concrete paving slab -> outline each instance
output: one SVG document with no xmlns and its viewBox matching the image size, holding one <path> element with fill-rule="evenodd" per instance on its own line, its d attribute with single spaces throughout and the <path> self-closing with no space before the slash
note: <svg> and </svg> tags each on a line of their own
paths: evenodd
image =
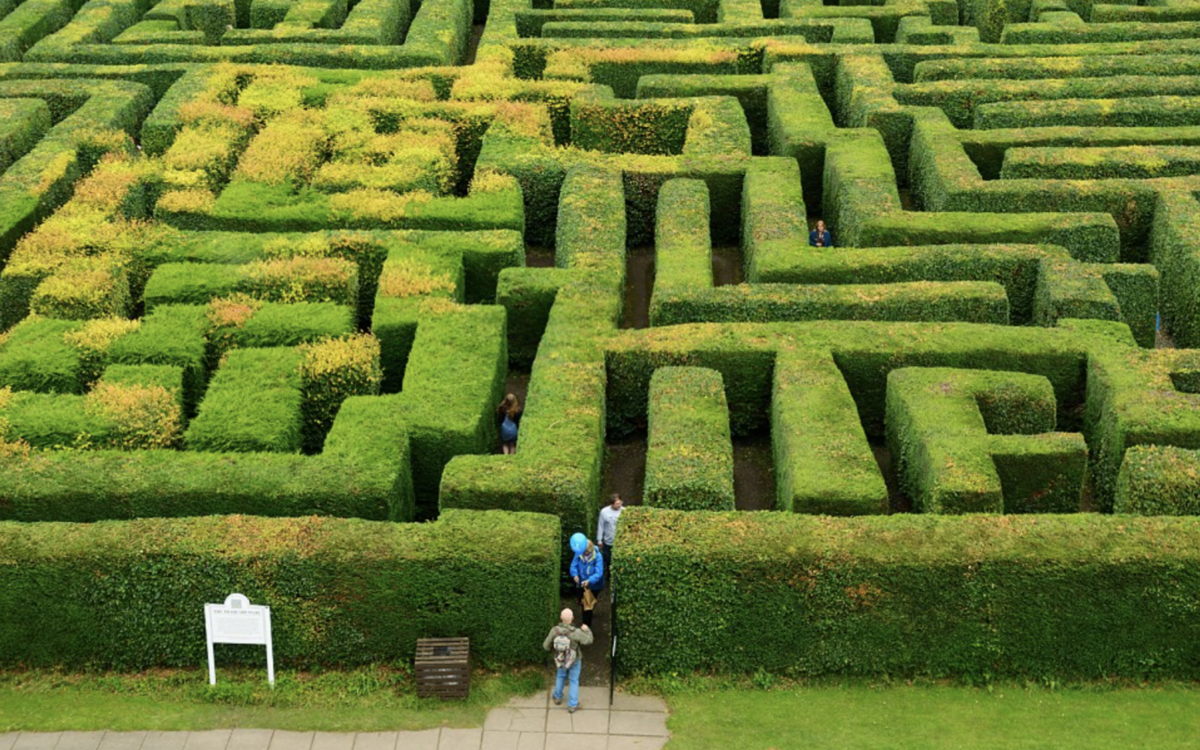
<svg viewBox="0 0 1200 750">
<path fill-rule="evenodd" d="M 518 750 L 544 750 L 545 746 L 545 733 L 521 733 L 518 745 Z"/>
<path fill-rule="evenodd" d="M 508 731 L 512 721 L 517 715 L 517 709 L 509 707 L 498 707 L 490 711 L 487 716 L 483 728 L 485 732 L 493 731 Z"/>
<path fill-rule="evenodd" d="M 9 732 L 7 733 L 0 733 L 0 750 L 10 750 L 15 743 L 19 733 L 17 732 Z"/>
<path fill-rule="evenodd" d="M 99 746 L 98 750 L 140 750 L 149 732 L 105 732 Z M 1 742 L 0 750 L 4 750 Z"/>
<path fill-rule="evenodd" d="M 235 729 L 231 734 L 225 750 L 269 750 L 272 740 L 273 730 L 267 729 Z"/>
<path fill-rule="evenodd" d="M 485 730 L 483 734 L 481 750 L 517 750 L 521 733 L 520 732 L 500 731 L 489 731 Z"/>
<path fill-rule="evenodd" d="M 545 728 L 546 733 L 573 733 L 573 724 L 571 720 L 571 715 L 564 709 L 548 712 Z"/>
<path fill-rule="evenodd" d="M 546 721 L 548 710 L 544 709 L 518 708 L 507 729 L 511 731 L 522 732 L 540 732 L 545 731 Z"/>
<path fill-rule="evenodd" d="M 628 735 L 609 735 L 607 750 L 662 750 L 669 738 L 665 737 L 643 737 Z"/>
<path fill-rule="evenodd" d="M 581 735 L 557 733 L 546 733 L 545 750 L 607 750 L 607 737 L 603 735 Z"/>
<path fill-rule="evenodd" d="M 456 729 L 442 728 L 439 750 L 480 750 L 482 741 L 483 729 Z"/>
<path fill-rule="evenodd" d="M 608 687 L 581 687 L 579 699 L 581 707 L 593 709 L 607 709 L 609 706 L 609 691 Z"/>
<path fill-rule="evenodd" d="M 268 750 L 310 750 L 313 743 L 314 732 L 302 732 L 278 730 L 273 733 Z"/>
<path fill-rule="evenodd" d="M 53 750 L 60 738 L 62 732 L 55 732 L 53 733 L 20 733 L 13 745 L 13 750 Z"/>
<path fill-rule="evenodd" d="M 617 710 L 658 712 L 667 713 L 666 704 L 659 698 L 652 696 L 639 696 L 626 694 L 619 691 L 615 694 L 612 709 Z"/>
<path fill-rule="evenodd" d="M 222 730 L 213 730 L 189 732 L 183 750 L 225 750 L 232 732 L 229 728 Z"/>
<path fill-rule="evenodd" d="M 438 750 L 441 729 L 430 729 L 430 730 L 398 732 L 397 750 Z"/>
<path fill-rule="evenodd" d="M 349 733 L 315 732 L 312 741 L 311 750 L 352 750 L 354 741 L 356 735 Z"/>
<path fill-rule="evenodd" d="M 510 700 L 507 707 L 518 708 L 546 708 L 550 703 L 550 690 L 545 690 L 529 696 L 519 696 Z M 5 750 L 1 746 L 0 750 Z"/>
<path fill-rule="evenodd" d="M 580 710 L 570 716 L 572 723 L 572 731 L 577 734 L 607 734 L 609 725 L 609 711 Z"/>
<path fill-rule="evenodd" d="M 142 744 L 141 750 L 182 750 L 187 740 L 189 732 L 158 732 L 152 731 L 147 732 Z"/>
<path fill-rule="evenodd" d="M 398 742 L 398 732 L 364 732 L 356 734 L 353 746 L 353 750 L 395 750 Z"/>
<path fill-rule="evenodd" d="M 609 721 L 609 733 L 615 735 L 669 736 L 666 726 L 666 715 L 646 712 L 611 711 Z"/>
<path fill-rule="evenodd" d="M 67 731 L 62 733 L 56 746 L 56 750 L 97 750 L 104 735 L 104 731 L 81 732 Z"/>
</svg>

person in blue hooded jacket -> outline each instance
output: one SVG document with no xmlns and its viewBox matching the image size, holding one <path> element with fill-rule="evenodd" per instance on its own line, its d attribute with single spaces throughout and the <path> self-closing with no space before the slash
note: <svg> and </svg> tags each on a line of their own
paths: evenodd
<svg viewBox="0 0 1200 750">
<path fill-rule="evenodd" d="M 590 628 L 593 612 L 584 603 L 585 594 L 589 591 L 594 595 L 598 595 L 605 585 L 604 571 L 604 560 L 596 546 L 581 533 L 576 533 L 571 537 L 570 546 L 575 555 L 570 566 L 570 574 L 579 589 L 578 593 L 582 611 L 582 623 Z"/>
</svg>

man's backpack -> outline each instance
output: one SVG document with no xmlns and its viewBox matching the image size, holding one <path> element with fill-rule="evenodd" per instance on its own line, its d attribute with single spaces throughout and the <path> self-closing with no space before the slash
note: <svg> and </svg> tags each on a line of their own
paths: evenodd
<svg viewBox="0 0 1200 750">
<path fill-rule="evenodd" d="M 555 664 L 558 669 L 568 669 L 572 667 L 576 660 L 577 655 L 570 636 L 570 630 L 561 627 L 556 630 L 556 633 L 552 642 Z"/>
</svg>

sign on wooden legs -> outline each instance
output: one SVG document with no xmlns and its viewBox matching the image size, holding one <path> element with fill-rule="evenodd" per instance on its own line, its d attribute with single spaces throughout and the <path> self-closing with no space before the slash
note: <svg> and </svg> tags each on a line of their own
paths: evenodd
<svg viewBox="0 0 1200 750">
<path fill-rule="evenodd" d="M 248 597 L 235 593 L 228 596 L 223 604 L 205 603 L 205 620 L 210 684 L 216 685 L 216 672 L 213 643 L 265 645 L 269 683 L 273 687 L 275 681 L 271 629 L 270 610 L 268 606 L 250 604 Z"/>
</svg>

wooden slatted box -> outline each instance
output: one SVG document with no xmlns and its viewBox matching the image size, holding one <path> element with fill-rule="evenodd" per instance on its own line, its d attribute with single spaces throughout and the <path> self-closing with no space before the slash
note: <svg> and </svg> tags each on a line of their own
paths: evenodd
<svg viewBox="0 0 1200 750">
<path fill-rule="evenodd" d="M 415 667 L 417 697 L 464 698 L 468 697 L 470 678 L 469 638 L 436 638 L 434 639 L 418 639 L 416 648 Z"/>
</svg>

